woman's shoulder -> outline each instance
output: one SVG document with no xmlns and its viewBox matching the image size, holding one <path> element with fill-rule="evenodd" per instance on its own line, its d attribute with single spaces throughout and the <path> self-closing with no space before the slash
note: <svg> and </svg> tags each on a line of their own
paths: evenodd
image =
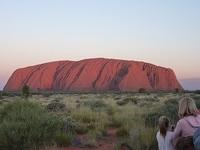
<svg viewBox="0 0 200 150">
<path fill-rule="evenodd" d="M 180 119 L 177 123 L 178 126 L 179 124 L 179 126 L 184 124 L 188 124 L 188 122 L 191 124 L 199 123 L 198 124 L 200 123 L 200 115 L 195 115 L 197 116 L 190 115 L 192 116 L 187 116 Z"/>
<path fill-rule="evenodd" d="M 184 123 L 188 120 L 196 118 L 200 118 L 200 115 L 195 115 L 197 116 L 191 115 L 190 116 L 186 116 L 180 119 L 179 120 L 177 123 Z"/>
<path fill-rule="evenodd" d="M 179 119 L 177 123 L 177 125 L 180 125 L 185 123 L 186 122 L 186 118 L 188 117 L 184 117 L 180 119 Z"/>
</svg>

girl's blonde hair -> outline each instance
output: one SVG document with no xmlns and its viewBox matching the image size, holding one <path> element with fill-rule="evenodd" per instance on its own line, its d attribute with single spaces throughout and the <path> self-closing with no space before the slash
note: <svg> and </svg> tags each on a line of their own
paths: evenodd
<svg viewBox="0 0 200 150">
<path fill-rule="evenodd" d="M 170 123 L 169 119 L 165 116 L 161 116 L 159 119 L 158 125 L 159 127 L 160 133 L 164 138 L 166 136 L 168 128 L 169 128 Z"/>
<path fill-rule="evenodd" d="M 189 97 L 185 97 L 181 99 L 179 103 L 179 109 L 178 114 L 180 118 L 181 116 L 181 118 L 186 116 L 190 116 L 191 115 L 196 116 L 199 112 L 193 99 Z"/>
</svg>

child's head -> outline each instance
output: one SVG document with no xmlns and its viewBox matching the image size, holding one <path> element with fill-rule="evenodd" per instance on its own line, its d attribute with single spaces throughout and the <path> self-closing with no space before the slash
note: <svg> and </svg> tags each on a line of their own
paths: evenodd
<svg viewBox="0 0 200 150">
<path fill-rule="evenodd" d="M 165 116 L 161 116 L 159 119 L 158 125 L 159 125 L 160 134 L 164 137 L 165 137 L 170 124 L 170 123 L 169 119 Z"/>
</svg>

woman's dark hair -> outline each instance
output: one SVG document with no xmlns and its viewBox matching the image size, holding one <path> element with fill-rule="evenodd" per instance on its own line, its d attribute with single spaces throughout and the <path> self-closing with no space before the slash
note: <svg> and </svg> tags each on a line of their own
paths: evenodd
<svg viewBox="0 0 200 150">
<path fill-rule="evenodd" d="M 167 130 L 168 130 L 170 121 L 169 120 L 166 116 L 161 116 L 159 119 L 159 124 L 158 122 L 160 133 L 164 138 L 166 136 Z"/>
</svg>

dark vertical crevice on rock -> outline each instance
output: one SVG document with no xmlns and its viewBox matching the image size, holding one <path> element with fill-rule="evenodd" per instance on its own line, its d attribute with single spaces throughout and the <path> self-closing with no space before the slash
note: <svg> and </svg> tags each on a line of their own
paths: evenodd
<svg viewBox="0 0 200 150">
<path fill-rule="evenodd" d="M 41 69 L 39 68 L 43 65 L 40 65 L 34 69 L 33 70 L 26 78 L 23 82 L 22 85 L 22 86 L 27 85 L 27 84 L 32 76 L 33 76 L 33 74 L 39 70 Z"/>
<path fill-rule="evenodd" d="M 44 68 L 41 72 L 40 78 L 39 79 L 40 87 L 42 87 L 41 84 L 42 86 L 42 81 L 44 74 L 45 70 L 47 70 L 47 68 Z M 50 89 L 49 88 L 49 90 L 50 90 Z"/>
<path fill-rule="evenodd" d="M 93 89 L 97 88 L 96 87 L 96 83 L 98 82 L 101 77 L 103 71 L 106 66 L 109 62 L 108 60 L 107 62 L 103 64 L 103 65 L 99 71 L 99 72 L 96 78 L 92 84 Z"/>
<path fill-rule="evenodd" d="M 120 82 L 122 81 L 124 77 L 128 74 L 129 70 L 129 67 L 130 65 L 123 64 L 122 66 L 111 81 L 109 86 L 109 90 L 114 91 L 119 91 L 120 90 L 119 87 Z"/>
<path fill-rule="evenodd" d="M 159 82 L 159 74 L 158 76 L 156 66 L 153 66 L 145 63 L 143 66 L 143 71 L 146 71 L 146 73 L 149 83 L 152 88 L 152 89 L 156 89 Z"/>
<path fill-rule="evenodd" d="M 72 62 L 64 62 L 60 64 L 59 64 L 57 68 L 56 67 L 56 71 L 53 77 L 53 82 L 51 86 L 52 89 L 55 90 L 60 90 L 58 85 L 60 85 L 61 81 L 62 78 L 58 79 L 58 76 L 67 65 L 70 65 L 68 64 Z"/>
<path fill-rule="evenodd" d="M 75 68 L 77 65 L 77 63 L 72 63 L 70 68 L 68 70 L 66 74 L 63 78 L 60 79 L 59 84 L 61 88 L 60 90 L 65 90 L 65 84 L 62 83 L 67 83 L 64 81 L 66 81 L 70 74 L 73 68 Z"/>
<path fill-rule="evenodd" d="M 70 84 L 67 89 L 69 90 L 74 83 L 78 80 L 81 74 L 86 66 L 86 64 L 83 64 L 83 65 L 78 72 L 71 83 Z"/>
</svg>

